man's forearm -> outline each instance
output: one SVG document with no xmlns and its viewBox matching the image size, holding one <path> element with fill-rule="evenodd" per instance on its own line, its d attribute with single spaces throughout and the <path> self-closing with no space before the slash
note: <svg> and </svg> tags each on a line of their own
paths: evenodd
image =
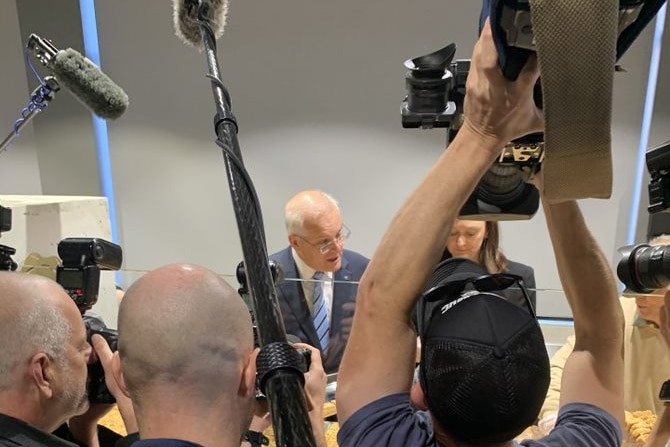
<svg viewBox="0 0 670 447">
<path fill-rule="evenodd" d="M 664 447 L 670 438 L 670 412 L 666 403 L 660 414 L 657 416 L 657 420 L 647 440 L 644 444 L 644 447 Z"/>
<path fill-rule="evenodd" d="M 598 338 L 621 339 L 623 335 L 623 315 L 618 299 L 618 293 L 612 271 L 607 260 L 586 225 L 576 202 L 572 201 L 556 204 L 543 203 L 549 231 L 554 249 L 560 279 L 573 313 L 577 343 L 584 340 L 586 336 L 594 336 Z"/>
<path fill-rule="evenodd" d="M 574 350 L 567 360 L 563 371 L 560 405 L 580 402 L 594 405 L 609 413 L 623 424 L 623 316 L 613 275 L 605 257 L 586 226 L 576 202 L 571 201 L 553 205 L 544 203 L 545 213 L 562 285 L 573 313 L 575 333 Z"/>
<path fill-rule="evenodd" d="M 396 215 L 367 268 L 359 296 L 368 296 L 365 286 L 377 288 L 374 294 L 386 310 L 397 315 L 408 314 L 443 252 L 451 226 L 468 196 L 495 159 L 496 149 L 500 150 L 504 143 L 500 141 L 486 140 L 462 128 L 455 139 L 421 184 L 409 197 Z M 388 296 L 397 297 L 398 302 L 389 302 Z M 407 281 L 398 281 L 398 277 L 412 279 Z M 481 145 L 488 145 L 488 151 L 482 150 Z"/>
</svg>

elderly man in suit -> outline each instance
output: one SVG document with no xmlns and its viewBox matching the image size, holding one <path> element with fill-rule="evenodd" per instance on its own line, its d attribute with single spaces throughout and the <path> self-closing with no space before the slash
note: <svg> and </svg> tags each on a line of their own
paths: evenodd
<svg viewBox="0 0 670 447">
<path fill-rule="evenodd" d="M 285 209 L 285 222 L 289 243 L 288 247 L 270 256 L 270 259 L 280 263 L 284 278 L 276 284 L 277 294 L 287 334 L 294 335 L 304 342 L 320 349 L 324 360 L 324 369 L 329 374 L 337 371 L 351 328 L 358 282 L 369 262 L 368 258 L 342 247 L 351 232 L 342 220 L 338 203 L 333 197 L 321 191 L 307 190 L 298 193 L 287 202 Z"/>
</svg>

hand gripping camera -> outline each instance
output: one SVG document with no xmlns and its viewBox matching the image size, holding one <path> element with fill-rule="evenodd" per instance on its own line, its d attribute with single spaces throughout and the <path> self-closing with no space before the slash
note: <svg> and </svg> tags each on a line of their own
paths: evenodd
<svg viewBox="0 0 670 447">
<path fill-rule="evenodd" d="M 406 61 L 405 66 L 408 70 L 406 77 L 407 95 L 403 101 L 401 108 L 402 125 L 406 128 L 445 128 L 447 132 L 447 141 L 451 142 L 462 125 L 466 81 L 470 66 L 470 60 L 453 60 L 457 47 L 453 43 L 435 52 Z M 544 154 L 543 133 L 528 135 L 507 144 L 496 161 L 484 175 L 481 181 L 460 212 L 460 216 L 472 219 L 495 220 L 518 220 L 531 218 L 536 212 L 539 206 L 539 192 L 527 181 L 539 170 Z M 541 90 L 538 83 L 534 91 L 535 101 L 541 107 Z"/>
<path fill-rule="evenodd" d="M 112 351 L 117 351 L 118 332 L 108 328 L 100 317 L 86 313 L 98 300 L 101 270 L 118 270 L 122 263 L 122 251 L 120 246 L 99 238 L 67 238 L 60 241 L 58 245 L 58 253 L 63 265 L 57 267 L 57 281 L 74 301 L 82 315 L 86 328 L 89 344 L 93 334 L 99 334 L 106 340 Z M 106 387 L 104 372 L 100 362 L 88 365 L 88 393 L 90 402 L 107 403 L 114 403 L 115 399 Z"/>
<path fill-rule="evenodd" d="M 452 141 L 462 123 L 466 80 L 470 66 L 470 60 L 453 60 L 456 48 L 455 44 L 451 44 L 435 52 L 406 61 L 405 66 L 409 70 L 406 76 L 407 95 L 401 107 L 402 126 L 406 128 L 446 128 L 448 142 Z M 535 188 L 525 182 L 540 169 L 544 156 L 544 134 L 538 133 L 524 136 L 509 143 L 488 171 L 459 214 L 471 219 L 498 220 L 528 219 L 537 211 L 539 204 L 539 195 Z M 480 31 L 489 17 L 502 73 L 510 80 L 515 80 L 528 59 L 535 51 L 535 41 L 529 0 L 483 0 L 479 25 Z M 620 0 L 618 16 L 617 60 L 621 57 L 662 6 L 666 0 Z M 534 98 L 538 107 L 542 108 L 542 95 L 540 83 L 535 85 Z M 668 187 L 663 182 L 660 187 Z"/>
</svg>

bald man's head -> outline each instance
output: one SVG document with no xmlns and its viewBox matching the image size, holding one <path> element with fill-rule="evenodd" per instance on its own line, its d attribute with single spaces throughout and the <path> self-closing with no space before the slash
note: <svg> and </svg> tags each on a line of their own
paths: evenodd
<svg viewBox="0 0 670 447">
<path fill-rule="evenodd" d="M 38 352 L 44 352 L 57 361 L 64 362 L 63 354 L 72 328 L 64 316 L 63 310 L 78 313 L 74 303 L 58 284 L 42 276 L 2 271 L 0 275 L 0 339 L 3 347 L 0 351 L 0 391 L 9 387 L 16 381 L 16 367 Z"/>
<path fill-rule="evenodd" d="M 86 339 L 86 330 L 80 314 L 74 302 L 56 282 L 41 276 L 2 271 L 0 275 L 0 338 L 2 345 L 0 352 L 0 412 L 23 420 L 44 431 L 52 431 L 68 419 L 85 411 L 88 407 L 86 388 L 87 378 L 87 365 L 91 351 Z"/>
<path fill-rule="evenodd" d="M 173 385 L 199 395 L 203 398 L 214 398 L 217 393 L 235 393 L 239 384 L 239 377 L 253 349 L 252 324 L 248 310 L 236 290 L 213 272 L 200 266 L 180 264 L 174 264 L 163 267 L 148 273 L 138 280 L 128 289 L 120 306 L 118 323 L 119 337 L 118 347 L 124 379 L 132 398 L 140 400 L 147 390 Z"/>
</svg>

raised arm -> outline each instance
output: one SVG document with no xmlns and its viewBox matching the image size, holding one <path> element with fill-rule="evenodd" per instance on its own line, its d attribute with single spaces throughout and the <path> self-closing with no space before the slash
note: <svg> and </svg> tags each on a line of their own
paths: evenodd
<svg viewBox="0 0 670 447">
<path fill-rule="evenodd" d="M 535 60 L 529 65 L 516 82 L 509 82 L 501 74 L 488 24 L 474 50 L 465 101 L 465 120 L 455 139 L 415 191 L 411 194 L 395 217 L 372 259 L 360 283 L 352 331 L 339 371 L 337 395 L 338 419 L 341 425 L 356 411 L 372 401 L 391 394 L 409 391 L 413 374 L 416 349 L 416 337 L 409 316 L 429 277 L 440 258 L 453 222 L 465 200 L 499 153 L 505 143 L 524 134 L 541 130 L 543 121 L 532 99 L 532 88 L 538 76 Z"/>
<path fill-rule="evenodd" d="M 560 406 L 575 402 L 588 403 L 606 410 L 623 424 L 623 332 L 624 320 L 612 271 L 602 251 L 587 228 L 577 203 L 573 201 L 552 205 L 544 201 L 543 205 L 561 282 L 573 314 L 575 334 L 574 350 L 565 363 L 561 387 Z"/>
<path fill-rule="evenodd" d="M 666 402 L 660 414 L 657 415 L 657 421 L 653 429 L 643 447 L 664 447 L 670 438 L 670 409 L 668 409 L 668 403 Z M 670 293 L 665 293 L 664 305 L 660 313 L 660 329 L 667 346 L 670 348 Z"/>
<path fill-rule="evenodd" d="M 573 350 L 574 344 L 574 336 L 569 336 L 566 340 L 565 344 L 550 358 L 551 379 L 546 398 L 540 411 L 539 420 L 538 424 L 545 432 L 549 432 L 554 427 L 559 407 L 560 402 L 561 383 L 564 367 L 567 359 Z"/>
</svg>

